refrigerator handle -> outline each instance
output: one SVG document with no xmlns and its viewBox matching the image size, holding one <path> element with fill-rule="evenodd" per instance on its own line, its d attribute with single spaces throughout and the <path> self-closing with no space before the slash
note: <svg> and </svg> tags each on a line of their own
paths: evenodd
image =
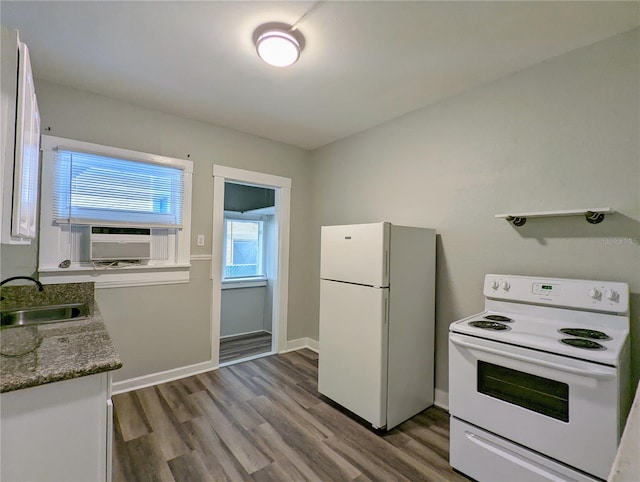
<svg viewBox="0 0 640 482">
<path fill-rule="evenodd" d="M 388 296 L 385 292 L 383 299 L 383 313 L 384 325 L 388 325 Z"/>
</svg>

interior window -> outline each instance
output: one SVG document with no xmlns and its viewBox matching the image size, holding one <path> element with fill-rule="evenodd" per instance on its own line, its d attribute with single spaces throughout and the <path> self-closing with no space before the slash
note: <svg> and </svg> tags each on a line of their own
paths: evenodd
<svg viewBox="0 0 640 482">
<path fill-rule="evenodd" d="M 225 221 L 225 243 L 224 252 L 223 279 L 230 279 L 256 277 L 264 277 L 263 258 L 263 221 L 254 220 L 229 219 L 228 217 Z"/>
</svg>

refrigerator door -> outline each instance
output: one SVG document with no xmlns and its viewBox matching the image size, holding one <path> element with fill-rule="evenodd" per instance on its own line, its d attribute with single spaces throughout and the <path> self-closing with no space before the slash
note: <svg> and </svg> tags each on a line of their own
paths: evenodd
<svg viewBox="0 0 640 482">
<path fill-rule="evenodd" d="M 368 421 L 377 429 L 386 426 L 387 398 L 387 347 L 388 325 L 387 318 L 388 290 L 325 280 L 321 280 L 320 299 L 320 347 L 318 391 L 324 395 Z"/>
<path fill-rule="evenodd" d="M 370 224 L 344 225 L 340 226 L 323 226 L 321 230 L 321 272 L 320 277 L 324 279 L 341 281 L 379 287 L 387 287 L 389 272 L 389 237 L 390 227 L 389 223 L 374 223 Z"/>
</svg>

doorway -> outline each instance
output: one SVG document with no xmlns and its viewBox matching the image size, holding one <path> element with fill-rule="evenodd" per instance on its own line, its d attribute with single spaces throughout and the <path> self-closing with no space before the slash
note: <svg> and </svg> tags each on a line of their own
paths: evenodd
<svg viewBox="0 0 640 482">
<path fill-rule="evenodd" d="M 214 177 L 212 279 L 212 360 L 222 366 L 283 351 L 286 347 L 290 193 L 291 179 L 216 165 L 213 170 Z"/>
<path fill-rule="evenodd" d="M 222 252 L 222 265 L 220 351 L 220 363 L 224 364 L 266 353 L 272 353 L 272 320 L 273 286 L 277 256 L 277 236 L 275 218 L 275 189 L 248 185 L 225 180 L 224 205 L 224 228 Z"/>
</svg>

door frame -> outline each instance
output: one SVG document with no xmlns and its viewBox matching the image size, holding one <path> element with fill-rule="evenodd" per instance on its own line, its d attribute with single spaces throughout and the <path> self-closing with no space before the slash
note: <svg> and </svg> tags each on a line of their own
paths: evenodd
<svg viewBox="0 0 640 482">
<path fill-rule="evenodd" d="M 275 218 L 278 230 L 277 251 L 278 258 L 273 292 L 272 315 L 272 350 L 279 353 L 286 350 L 287 340 L 289 251 L 290 217 L 291 179 L 273 175 L 219 165 L 213 165 L 214 184 L 212 218 L 212 256 L 211 269 L 212 291 L 211 320 L 211 358 L 217 368 L 219 364 L 219 354 L 221 311 L 222 271 L 222 254 L 224 223 L 224 193 L 226 181 L 274 189 L 275 193 Z"/>
</svg>

